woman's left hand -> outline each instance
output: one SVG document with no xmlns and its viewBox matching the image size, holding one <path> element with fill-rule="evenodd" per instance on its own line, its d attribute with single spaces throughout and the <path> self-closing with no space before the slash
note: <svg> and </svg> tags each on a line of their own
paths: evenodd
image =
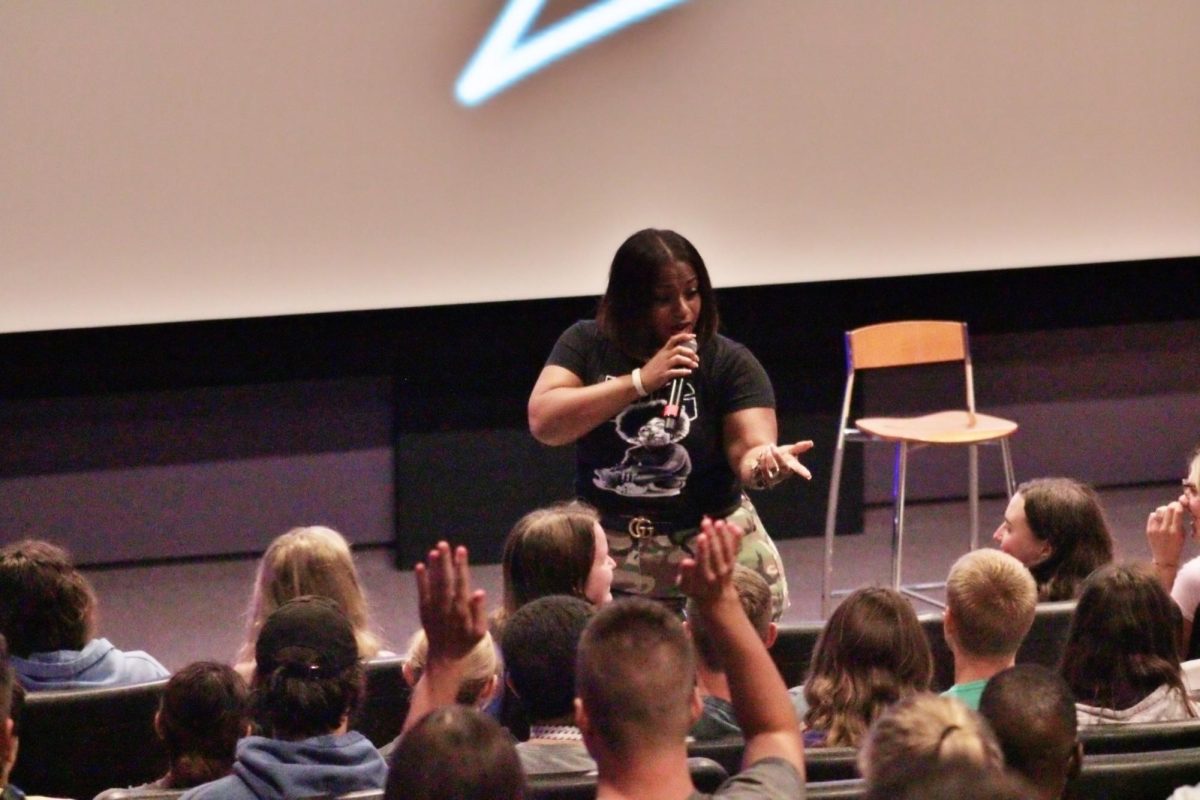
<svg viewBox="0 0 1200 800">
<path fill-rule="evenodd" d="M 762 488 L 772 488 L 795 474 L 807 479 L 812 479 L 811 472 L 799 461 L 798 456 L 813 448 L 813 441 L 806 440 L 789 444 L 778 445 L 772 444 L 758 448 L 751 471 L 751 486 Z"/>
</svg>

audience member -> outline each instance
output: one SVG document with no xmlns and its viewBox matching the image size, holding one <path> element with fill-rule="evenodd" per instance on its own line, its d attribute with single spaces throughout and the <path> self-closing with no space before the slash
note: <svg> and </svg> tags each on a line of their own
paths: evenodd
<svg viewBox="0 0 1200 800">
<path fill-rule="evenodd" d="M 277 609 L 292 599 L 307 595 L 328 597 L 336 603 L 352 624 L 361 660 L 369 660 L 381 654 L 381 642 L 372 625 L 368 603 L 357 572 L 349 545 L 341 534 L 327 527 L 313 526 L 295 528 L 277 537 L 260 559 L 246 616 L 248 621 L 244 639 L 236 655 L 236 669 L 249 681 L 254 671 L 254 654 L 257 637 L 267 618 Z"/>
<path fill-rule="evenodd" d="M 1035 790 L 1037 800 L 1059 800 L 1068 796 L 1071 783 L 1080 774 L 1084 749 L 1078 739 L 1074 696 L 1063 678 L 1042 665 L 1020 664 L 996 674 L 987 684 L 980 701 L 979 712 L 990 724 L 1001 746 L 1007 767 L 1024 777 Z"/>
<path fill-rule="evenodd" d="M 251 687 L 251 711 L 263 735 L 243 738 L 237 745 L 233 774 L 185 792 L 186 800 L 287 800 L 383 788 L 387 766 L 372 744 L 360 733 L 347 730 L 349 718 L 363 694 L 364 673 L 353 626 L 335 602 L 327 597 L 305 596 L 285 603 L 268 617 L 257 638 L 255 650 L 256 667 Z"/>
<path fill-rule="evenodd" d="M 535 510 L 525 515 L 514 525 L 505 542 L 502 559 L 503 589 L 503 606 L 494 617 L 499 622 L 525 604 L 541 597 L 562 594 L 578 597 L 598 606 L 612 601 L 611 587 L 615 563 L 608 553 L 608 543 L 595 509 L 582 502 L 570 501 Z"/>
<path fill-rule="evenodd" d="M 0 631 L 7 639 L 11 654 L 10 662 L 23 686 L 30 690 L 87 688 L 143 683 L 168 677 L 169 673 L 159 662 L 143 651 L 120 651 L 105 638 L 95 638 L 96 596 L 89 582 L 75 567 L 66 551 L 50 543 L 36 540 L 22 540 L 0 548 Z"/>
<path fill-rule="evenodd" d="M 834 610 L 818 638 L 803 691 L 808 708 L 804 714 L 806 746 L 859 746 L 870 725 L 890 705 L 903 698 L 928 690 L 933 673 L 933 662 L 928 640 L 910 603 L 899 593 L 887 588 L 869 587 L 853 591 Z"/>
<path fill-rule="evenodd" d="M 22 701 L 20 686 L 16 683 L 15 674 L 9 662 L 7 644 L 4 637 L 0 634 L 0 800 L 24 800 L 25 794 L 19 789 L 8 782 L 16 760 L 19 748 L 19 732 L 17 722 L 20 716 L 19 707 Z"/>
<path fill-rule="evenodd" d="M 482 708 L 488 705 L 497 692 L 501 677 L 501 665 L 493 637 L 487 633 L 465 658 L 464 675 L 456 701 L 459 704 Z M 428 641 L 423 629 L 417 631 L 411 638 L 403 666 L 403 674 L 410 688 L 415 687 L 425 668 L 428 657 Z"/>
<path fill-rule="evenodd" d="M 526 775 L 593 771 L 597 767 L 584 746 L 581 732 L 575 725 L 574 714 L 576 650 L 582 634 L 595 608 L 582 599 L 565 595 L 551 595 L 525 604 L 508 618 L 503 629 L 502 643 L 510 687 L 521 700 L 530 724 L 530 738 L 516 745 Z"/>
<path fill-rule="evenodd" d="M 578 651 L 576 721 L 598 766 L 598 800 L 621 797 L 651 797 L 675 800 L 696 798 L 687 765 L 686 735 L 703 707 L 695 683 L 695 654 L 679 619 L 660 603 L 636 598 L 617 602 L 600 610 L 586 628 Z M 695 602 L 695 611 L 721 650 L 734 708 L 745 738 L 743 769 L 715 792 L 715 797 L 802 797 L 804 789 L 803 748 L 797 721 L 783 682 L 759 636 L 741 608 L 731 577 L 742 532 L 735 526 L 706 519 L 691 544 L 695 556 L 680 563 L 679 588 Z"/>
<path fill-rule="evenodd" d="M 188 789 L 228 775 L 232 769 L 237 741 L 251 732 L 247 686 L 239 674 L 228 665 L 202 660 L 189 665 L 174 674 L 168 682 L 154 722 L 155 729 L 167 752 L 169 760 L 168 772 L 160 779 L 140 788 L 155 789 Z"/>
<path fill-rule="evenodd" d="M 977 709 L 980 697 L 989 678 L 1014 664 L 1017 651 L 1033 623 L 1037 602 L 1037 588 L 1029 571 L 1015 558 L 997 550 L 975 550 L 959 558 L 949 572 L 946 589 L 947 604 L 943 621 L 945 639 L 954 659 L 955 684 L 943 694 L 959 699 L 970 708 Z"/>
<path fill-rule="evenodd" d="M 905 766 L 905 773 L 896 779 L 895 786 L 872 786 L 865 796 L 865 800 L 962 800 L 967 797 L 973 800 L 1038 800 L 1034 790 L 1017 776 L 1004 771 L 986 767 L 964 760 L 952 760 L 946 763 L 921 761 Z"/>
<path fill-rule="evenodd" d="M 520 762 L 507 733 L 490 717 L 474 709 L 457 704 L 437 709 L 427 715 L 402 737 L 392 757 L 383 800 L 521 800 L 525 795 L 525 781 Z"/>
<path fill-rule="evenodd" d="M 1021 484 L 1009 503 L 1004 518 L 993 537 L 1002 550 L 1022 562 L 1032 572 L 1037 584 L 1039 601 L 1052 601 L 1072 599 L 1078 596 L 1082 581 L 1095 570 L 1113 560 L 1113 542 L 1098 496 L 1091 487 L 1069 478 L 1042 478 Z"/>
<path fill-rule="evenodd" d="M 1109 565 L 1087 578 L 1070 626 L 1062 661 L 1062 673 L 1076 698 L 1079 724 L 1153 722 L 1196 717 L 1196 710 L 1185 684 L 1178 655 L 1172 602 L 1154 575 L 1136 566 Z"/>
<path fill-rule="evenodd" d="M 1177 500 L 1159 507 L 1149 514 L 1146 531 L 1156 573 L 1165 590 L 1169 592 L 1179 608 L 1183 619 L 1181 635 L 1181 653 L 1185 653 L 1190 643 L 1196 610 L 1200 603 L 1200 557 L 1193 558 L 1180 569 L 1181 557 L 1187 537 L 1186 529 L 1189 516 L 1193 535 L 1197 530 L 1196 524 L 1200 517 L 1200 445 L 1190 455 L 1187 474 L 1182 483 L 1182 491 Z"/>
<path fill-rule="evenodd" d="M 702 714 L 689 733 L 695 739 L 701 741 L 741 735 L 732 704 L 720 650 L 704 623 L 694 602 L 689 601 L 686 606 L 687 628 L 697 654 L 696 671 L 703 704 Z M 777 635 L 777 625 L 772 621 L 773 601 L 770 586 L 758 572 L 738 563 L 734 568 L 733 582 L 744 612 L 768 650 L 773 646 Z"/>
<path fill-rule="evenodd" d="M 979 715 L 954 698 L 924 693 L 905 697 L 885 712 L 872 726 L 864 740 L 858 756 L 859 769 L 871 790 L 881 796 L 889 796 L 888 789 L 902 786 L 905 780 L 911 776 L 911 765 L 923 762 L 930 765 L 962 760 L 995 771 L 1002 771 L 1004 764 L 1000 747 L 988 725 Z"/>
</svg>

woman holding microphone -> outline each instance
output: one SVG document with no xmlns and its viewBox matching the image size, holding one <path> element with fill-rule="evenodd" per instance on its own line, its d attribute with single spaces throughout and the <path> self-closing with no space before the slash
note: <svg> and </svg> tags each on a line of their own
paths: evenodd
<svg viewBox="0 0 1200 800">
<path fill-rule="evenodd" d="M 682 608 L 682 597 L 674 586 L 677 570 L 704 516 L 735 522 L 746 532 L 738 559 L 764 576 L 772 589 L 776 619 L 787 605 L 787 585 L 780 557 L 743 489 L 769 489 L 795 474 L 812 477 L 797 457 L 812 447 L 811 440 L 778 446 L 773 389 L 760 363 L 745 347 L 717 333 L 718 315 L 713 289 L 702 257 L 689 241 L 674 231 L 647 229 L 633 234 L 617 249 L 595 319 L 577 322 L 559 337 L 531 393 L 527 411 L 532 434 L 548 445 L 576 444 L 576 493 L 599 510 L 612 557 L 617 561 L 613 593 L 651 596 Z"/>
</svg>

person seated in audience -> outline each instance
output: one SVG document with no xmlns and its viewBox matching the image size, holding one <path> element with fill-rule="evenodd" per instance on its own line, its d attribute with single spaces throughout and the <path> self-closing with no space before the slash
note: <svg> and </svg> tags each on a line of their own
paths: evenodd
<svg viewBox="0 0 1200 800">
<path fill-rule="evenodd" d="M 353 625 L 361 659 L 365 661 L 386 653 L 371 621 L 368 602 L 357 572 L 349 545 L 341 534 L 327 527 L 313 526 L 295 528 L 277 537 L 260 559 L 246 616 L 248 621 L 244 639 L 235 657 L 235 668 L 249 681 L 254 671 L 254 653 L 257 636 L 265 621 L 274 611 L 290 600 L 305 595 L 325 596 L 335 601 Z"/>
<path fill-rule="evenodd" d="M 501 641 L 507 668 L 509 685 L 521 701 L 530 725 L 529 739 L 516 745 L 526 775 L 586 772 L 595 771 L 596 765 L 584 746 L 580 730 L 575 726 L 574 713 L 576 650 L 584 629 L 593 614 L 594 606 L 579 598 L 565 595 L 550 595 L 525 604 L 506 620 Z"/>
<path fill-rule="evenodd" d="M 120 651 L 105 638 L 97 638 L 94 633 L 97 601 L 92 585 L 76 568 L 65 550 L 47 542 L 35 540 L 22 540 L 0 548 L 0 633 L 7 637 L 11 664 L 23 686 L 30 690 L 91 688 L 142 683 L 168 678 L 169 671 L 153 657 L 142 651 Z"/>
<path fill-rule="evenodd" d="M 741 736 L 741 731 L 734 714 L 720 651 L 704 624 L 693 601 L 685 606 L 687 621 L 685 625 L 692 640 L 697 656 L 696 666 L 697 680 L 703 702 L 703 712 L 689 734 L 698 741 L 711 740 L 729 736 Z M 765 579 L 754 570 L 740 564 L 734 567 L 733 582 L 744 612 L 766 647 L 771 648 L 777 636 L 777 625 L 772 620 L 772 597 L 770 588 Z"/>
<path fill-rule="evenodd" d="M 15 674 L 9 662 L 7 644 L 4 637 L 0 634 L 0 800 L 24 800 L 26 794 L 8 782 L 17 757 L 19 748 L 19 732 L 17 722 L 20 716 L 20 706 L 23 700 L 20 687 L 15 678 Z"/>
<path fill-rule="evenodd" d="M 501 678 L 501 664 L 492 636 L 487 633 L 469 653 L 464 664 L 464 675 L 456 702 L 460 704 L 482 708 L 488 705 L 497 692 Z M 403 674 L 410 688 L 416 686 L 428 660 L 428 642 L 424 630 L 418 630 L 411 638 L 408 651 L 403 666 Z"/>
<path fill-rule="evenodd" d="M 1036 664 L 1020 664 L 996 674 L 987 684 L 980 701 L 979 712 L 989 723 L 999 742 L 1008 768 L 1024 777 L 1035 791 L 1037 800 L 1057 800 L 1070 796 L 1069 791 L 1082 766 L 1083 748 L 1077 737 L 1077 724 L 1074 695 L 1062 677 L 1046 667 Z"/>
<path fill-rule="evenodd" d="M 514 525 L 505 542 L 502 558 L 503 591 L 502 608 L 492 616 L 497 628 L 502 626 L 504 618 L 525 604 L 541 597 L 560 594 L 575 596 L 599 606 L 612 600 L 611 588 L 615 561 L 609 556 L 607 538 L 592 507 L 579 501 L 570 501 L 535 510 L 525 515 Z"/>
<path fill-rule="evenodd" d="M 165 688 L 160 707 L 154 718 L 154 727 L 166 750 L 169 760 L 168 772 L 160 779 L 138 788 L 151 789 L 187 789 L 228 775 L 232 769 L 237 741 L 251 732 L 248 691 L 245 681 L 230 666 L 210 661 L 200 661 L 189 665 L 172 675 Z"/>
<path fill-rule="evenodd" d="M 1032 573 L 1036 581 L 1039 601 L 1069 600 L 1078 596 L 1082 582 L 1090 573 L 1113 561 L 1113 542 L 1098 495 L 1091 487 L 1069 478 L 1041 478 L 1021 484 L 1007 506 L 1003 520 L 993 537 L 1001 550 L 1022 562 Z"/>
<path fill-rule="evenodd" d="M 521 800 L 525 796 L 525 776 L 511 740 L 502 727 L 490 717 L 474 709 L 460 705 L 450 705 L 429 713 L 402 738 L 392 756 L 383 800 Z"/>
<path fill-rule="evenodd" d="M 601 608 L 585 630 L 577 656 L 576 722 L 598 767 L 598 798 L 651 797 L 674 800 L 696 798 L 688 769 L 686 736 L 703 708 L 695 682 L 695 653 L 678 618 L 662 604 L 632 597 Z M 745 739 L 743 768 L 714 793 L 714 797 L 763 798 L 802 797 L 804 789 L 803 746 L 796 717 L 784 683 L 760 637 L 744 612 L 731 578 L 742 533 L 738 526 L 705 519 L 691 545 L 694 557 L 682 560 L 678 585 L 721 652 L 735 712 Z"/>
<path fill-rule="evenodd" d="M 1061 664 L 1061 673 L 1074 694 L 1079 724 L 1158 722 L 1196 717 L 1196 709 L 1190 697 L 1193 689 L 1186 684 L 1178 655 L 1173 603 L 1153 574 L 1147 569 L 1133 565 L 1109 565 L 1087 578 L 1071 622 Z"/>
<path fill-rule="evenodd" d="M 806 746 L 858 746 L 871 724 L 888 706 L 901 699 L 929 689 L 933 673 L 933 661 L 928 640 L 910 603 L 899 593 L 889 588 L 867 587 L 853 591 L 834 610 L 817 640 L 803 691 L 807 709 L 804 714 Z"/>
<path fill-rule="evenodd" d="M 897 778 L 894 785 L 870 787 L 863 800 L 962 800 L 967 797 L 973 800 L 1038 800 L 1035 790 L 1015 774 L 979 765 L 966 760 L 953 760 L 946 762 L 933 762 L 919 761 L 905 767 L 905 774 Z"/>
<path fill-rule="evenodd" d="M 1191 639 L 1196 610 L 1200 603 L 1200 557 L 1193 558 L 1181 567 L 1181 558 L 1188 535 L 1186 530 L 1189 524 L 1195 536 L 1200 512 L 1200 444 L 1189 457 L 1187 476 L 1182 481 L 1182 491 L 1177 500 L 1159 507 L 1150 513 L 1147 523 L 1146 532 L 1156 573 L 1165 590 L 1170 593 L 1182 613 L 1181 653 L 1186 653 Z"/>
<path fill-rule="evenodd" d="M 980 697 L 989 679 L 998 672 L 1013 665 L 1019 648 L 1033 623 L 1037 602 L 1037 588 L 1029 571 L 1015 558 L 997 550 L 975 550 L 959 558 L 949 572 L 946 588 L 946 608 L 943 620 L 944 637 L 954 658 L 955 684 L 943 694 L 959 699 L 970 708 L 978 709 Z"/>
<path fill-rule="evenodd" d="M 284 800 L 383 789 L 387 766 L 373 745 L 360 733 L 348 730 L 348 721 L 364 692 L 364 671 L 353 626 L 335 602 L 327 597 L 306 596 L 286 602 L 268 617 L 257 638 L 255 650 L 256 667 L 251 685 L 251 710 L 262 735 L 244 737 L 237 745 L 233 774 L 187 791 L 182 797 L 191 800 Z"/>
<path fill-rule="evenodd" d="M 933 765 L 963 761 L 998 772 L 1004 769 L 1003 755 L 991 729 L 981 716 L 954 698 L 925 693 L 904 698 L 884 712 L 872 725 L 859 751 L 858 765 L 871 793 L 880 797 L 889 797 L 897 793 L 912 776 L 912 765 L 917 764 Z"/>
</svg>

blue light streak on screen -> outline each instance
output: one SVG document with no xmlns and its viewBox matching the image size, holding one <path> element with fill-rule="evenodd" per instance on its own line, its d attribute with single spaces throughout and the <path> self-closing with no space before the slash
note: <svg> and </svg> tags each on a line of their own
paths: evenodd
<svg viewBox="0 0 1200 800">
<path fill-rule="evenodd" d="M 600 0 L 531 36 L 525 37 L 547 0 L 510 0 L 459 77 L 455 87 L 455 96 L 462 105 L 473 108 L 551 63 L 608 35 L 687 0 Z"/>
</svg>

